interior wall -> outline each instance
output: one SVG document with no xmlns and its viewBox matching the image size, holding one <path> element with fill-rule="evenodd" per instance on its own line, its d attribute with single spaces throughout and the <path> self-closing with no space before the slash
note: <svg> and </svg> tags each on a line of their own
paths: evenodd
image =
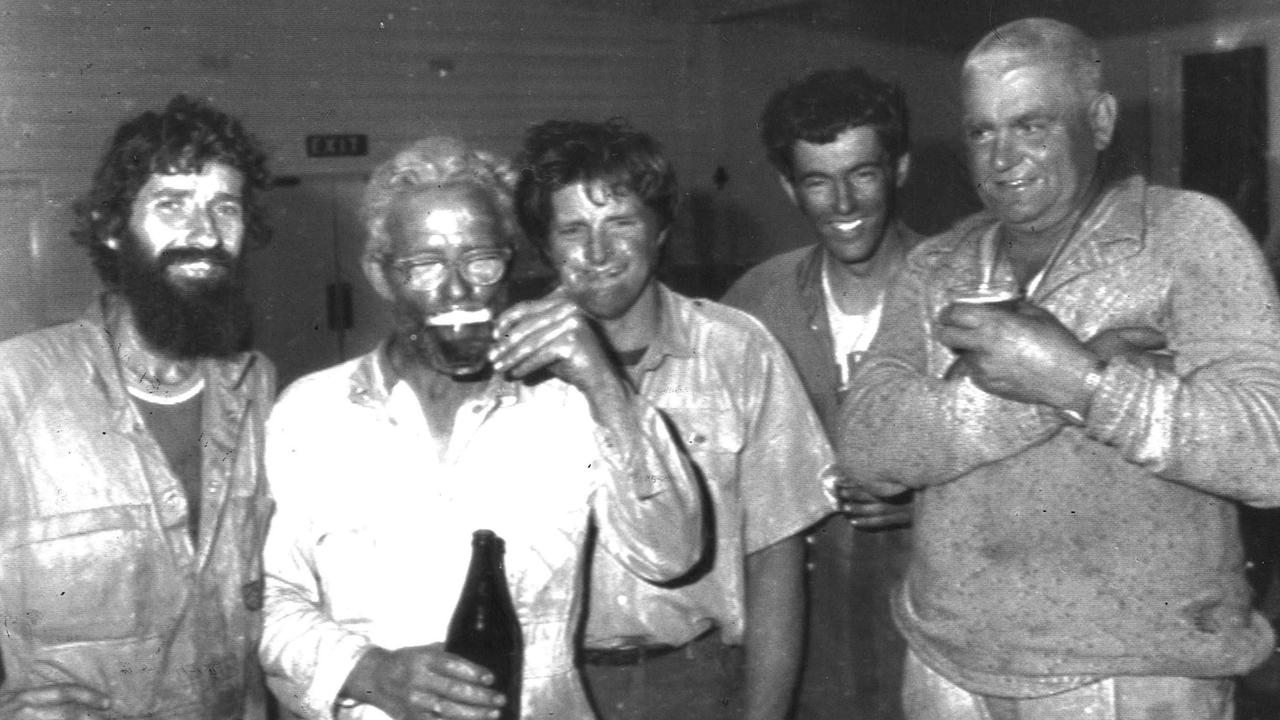
<svg viewBox="0 0 1280 720">
<path fill-rule="evenodd" d="M 759 22 L 725 25 L 720 30 L 722 72 L 719 99 L 721 132 L 713 141 L 719 163 L 726 169 L 729 181 L 716 195 L 722 223 L 718 261 L 747 266 L 780 252 L 813 242 L 812 232 L 778 186 L 777 175 L 766 159 L 759 137 L 759 115 L 770 93 L 818 68 L 859 64 L 872 73 L 901 85 L 908 98 L 913 165 L 908 184 L 901 196 L 901 211 L 910 226 L 925 232 L 936 232 L 977 206 L 964 174 L 959 127 L 958 58 L 946 53 L 892 45 L 847 33 Z"/>
<path fill-rule="evenodd" d="M 1271 232 L 1267 238 L 1259 238 L 1275 266 L 1280 266 L 1280 229 L 1274 219 L 1280 210 L 1280 8 L 1273 3 L 1250 0 L 1218 0 L 1212 4 L 1219 10 L 1211 20 L 1156 30 L 1147 34 L 1110 39 L 1104 45 L 1109 77 L 1121 98 L 1122 123 L 1125 111 L 1144 120 L 1139 124 L 1130 124 L 1127 135 L 1122 135 L 1131 148 L 1140 148 L 1140 165 L 1155 182 L 1179 186 L 1182 154 L 1181 113 L 1181 57 L 1186 54 L 1233 50 L 1253 46 L 1265 47 L 1267 58 L 1269 122 L 1267 155 L 1269 200 L 1273 219 Z"/>
<path fill-rule="evenodd" d="M 26 264 L 7 262 L 0 280 L 40 296 L 0 308 L 0 337 L 77 316 L 97 289 L 86 255 L 66 238 L 72 200 L 85 190 L 94 165 L 118 121 L 159 106 L 177 91 L 211 98 L 218 107 L 240 117 L 268 148 L 276 174 L 363 173 L 401 144 L 432 133 L 456 133 L 501 152 L 514 152 L 527 125 L 552 117 L 601 118 L 623 114 L 664 140 L 680 166 L 693 166 L 701 150 L 692 140 L 690 125 L 700 114 L 689 109 L 707 94 L 700 27 L 634 14 L 595 12 L 573 3 L 490 0 L 372 0 L 297 3 L 290 0 L 131 0 L 127 2 L 7 0 L 0 7 L 0 183 L 6 229 L 19 228 L 21 237 L 6 233 L 2 257 L 21 256 Z M 316 159 L 304 155 L 306 134 L 364 133 L 370 142 L 367 157 Z M 450 63 L 451 71 L 438 75 L 429 70 L 434 60 Z"/>
</svg>

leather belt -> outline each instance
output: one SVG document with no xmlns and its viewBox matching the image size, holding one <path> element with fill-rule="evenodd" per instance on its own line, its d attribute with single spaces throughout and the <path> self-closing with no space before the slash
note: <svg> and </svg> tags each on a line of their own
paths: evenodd
<svg viewBox="0 0 1280 720">
<path fill-rule="evenodd" d="M 614 648 L 583 648 L 580 653 L 580 657 L 584 663 L 593 665 L 610 666 L 627 666 L 640 664 L 647 660 L 663 656 L 679 650 L 678 646 L 662 644 L 655 645 L 630 646 Z"/>
</svg>

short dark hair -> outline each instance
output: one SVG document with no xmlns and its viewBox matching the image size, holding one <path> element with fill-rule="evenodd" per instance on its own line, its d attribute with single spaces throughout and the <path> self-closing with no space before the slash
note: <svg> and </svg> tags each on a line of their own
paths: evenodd
<svg viewBox="0 0 1280 720">
<path fill-rule="evenodd" d="M 132 204 L 143 185 L 156 173 L 200 172 L 210 162 L 222 162 L 241 173 L 244 179 L 245 243 L 265 243 L 269 238 L 264 209 L 257 204 L 256 192 L 266 188 L 269 180 L 264 151 L 237 119 L 217 110 L 205 101 L 179 94 L 173 97 L 161 112 L 148 111 L 119 125 L 94 174 L 89 192 L 75 206 L 76 222 L 71 234 L 75 241 L 87 247 L 98 275 L 108 287 L 116 287 L 120 281 L 120 253 L 107 245 L 110 238 L 123 239 L 126 235 Z"/>
<path fill-rule="evenodd" d="M 903 92 L 897 85 L 874 77 L 858 66 L 818 70 L 774 93 L 767 102 L 761 117 L 761 137 L 771 164 L 788 179 L 794 175 L 794 144 L 801 140 L 816 144 L 831 143 L 844 130 L 865 126 L 873 128 L 881 145 L 895 162 L 908 150 L 908 113 Z"/>
<path fill-rule="evenodd" d="M 675 220 L 678 202 L 678 190 L 673 166 L 665 156 L 659 143 L 649 135 L 633 129 L 620 117 L 601 122 L 566 120 L 550 120 L 532 127 L 526 133 L 520 158 L 521 171 L 516 190 L 517 213 L 522 227 L 529 239 L 545 253 L 551 219 L 551 197 L 560 189 L 578 183 L 605 182 L 612 190 L 633 194 L 655 213 L 661 226 L 665 228 Z"/>
</svg>

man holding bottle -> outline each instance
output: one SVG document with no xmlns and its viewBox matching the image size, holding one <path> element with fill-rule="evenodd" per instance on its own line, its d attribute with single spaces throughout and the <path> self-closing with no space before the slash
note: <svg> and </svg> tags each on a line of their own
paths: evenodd
<svg viewBox="0 0 1280 720">
<path fill-rule="evenodd" d="M 702 520 L 694 474 L 657 412 L 625 386 L 581 312 L 561 294 L 505 308 L 505 279 L 516 229 L 509 190 L 511 173 L 503 163 L 454 139 L 432 138 L 418 142 L 379 167 L 366 190 L 366 275 L 380 295 L 393 304 L 397 330 L 370 354 L 300 379 L 284 393 L 268 424 L 267 466 L 279 510 L 266 543 L 267 599 L 262 657 L 274 692 L 294 716 L 353 718 L 411 717 L 498 718 L 502 706 L 519 702 L 522 717 L 585 717 L 591 715 L 572 661 L 572 634 L 576 630 L 589 527 L 606 553 L 639 574 L 659 581 L 684 573 L 700 555 Z M 469 540 L 477 528 L 493 529 L 506 543 L 506 569 L 525 639 L 521 697 L 505 697 L 493 686 L 491 671 L 444 651 L 441 644 L 466 574 Z"/>
</svg>

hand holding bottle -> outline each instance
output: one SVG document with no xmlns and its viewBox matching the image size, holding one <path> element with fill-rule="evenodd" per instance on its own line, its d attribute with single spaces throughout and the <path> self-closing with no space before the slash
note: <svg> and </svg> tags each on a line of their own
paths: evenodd
<svg viewBox="0 0 1280 720">
<path fill-rule="evenodd" d="M 397 718 L 446 718 L 450 720 L 492 720 L 498 717 L 506 701 L 503 695 L 487 687 L 494 681 L 492 673 L 476 664 L 446 652 L 439 643 L 425 646 L 409 647 L 391 651 L 377 646 L 365 653 L 351 673 L 344 687 L 344 696 L 357 701 L 370 704 Z"/>
</svg>

